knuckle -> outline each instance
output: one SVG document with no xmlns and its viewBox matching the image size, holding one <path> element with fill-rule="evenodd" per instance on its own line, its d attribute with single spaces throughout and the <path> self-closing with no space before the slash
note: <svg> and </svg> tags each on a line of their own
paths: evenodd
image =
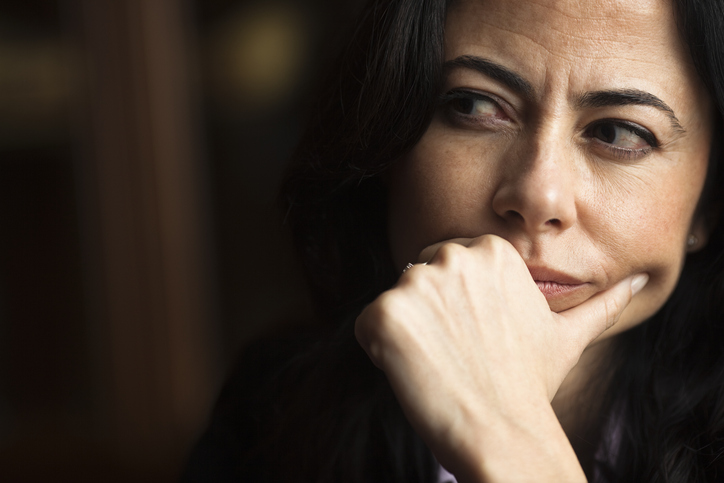
<svg viewBox="0 0 724 483">
<path fill-rule="evenodd" d="M 487 234 L 483 236 L 484 242 L 488 244 L 492 248 L 496 249 L 500 249 L 504 246 L 505 240 L 497 235 Z"/>
<path fill-rule="evenodd" d="M 380 295 L 373 303 L 366 307 L 355 322 L 354 333 L 360 345 L 365 351 L 376 366 L 384 370 L 386 363 L 387 357 L 399 347 L 399 340 L 404 340 L 410 327 L 406 327 L 404 315 L 409 308 L 405 308 L 406 298 L 393 289 Z"/>
<path fill-rule="evenodd" d="M 517 251 L 510 242 L 503 238 L 492 234 L 486 234 L 478 238 L 477 243 L 479 246 L 489 253 L 497 257 L 507 257 L 514 256 L 520 258 Z"/>
<path fill-rule="evenodd" d="M 484 260 L 492 266 L 496 266 L 507 270 L 512 268 L 521 269 L 525 265 L 520 255 L 514 246 L 504 238 L 494 235 L 489 234 L 478 237 L 476 245 L 481 249 L 476 251 L 480 260 Z"/>
<path fill-rule="evenodd" d="M 359 317 L 355 326 L 355 330 L 360 331 L 368 342 L 377 339 L 384 339 L 385 335 L 392 331 L 396 320 L 398 319 L 397 314 L 404 310 L 401 306 L 400 298 L 394 291 L 389 291 L 382 294 L 369 306 L 365 310 L 364 317 Z"/>
<path fill-rule="evenodd" d="M 502 255 L 510 257 L 521 258 L 514 246 L 504 238 L 493 236 L 491 242 L 495 250 Z"/>
<path fill-rule="evenodd" d="M 497 236 L 486 234 L 477 238 L 475 244 L 486 250 L 495 250 L 497 242 L 496 240 Z"/>
<path fill-rule="evenodd" d="M 466 247 L 463 246 L 456 243 L 446 243 L 440 247 L 436 255 L 436 260 L 443 264 L 456 264 L 460 259 L 464 257 L 467 251 Z"/>
<path fill-rule="evenodd" d="M 357 319 L 354 328 L 355 336 L 359 344 L 368 355 L 369 357 L 376 366 L 380 367 L 382 352 L 381 345 L 374 329 L 374 323 L 375 319 L 367 308 Z"/>
</svg>

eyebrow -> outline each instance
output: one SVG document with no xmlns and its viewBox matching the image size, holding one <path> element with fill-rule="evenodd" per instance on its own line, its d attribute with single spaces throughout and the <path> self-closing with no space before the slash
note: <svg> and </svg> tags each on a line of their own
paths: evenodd
<svg viewBox="0 0 724 483">
<path fill-rule="evenodd" d="M 518 74 L 500 65 L 486 59 L 475 56 L 461 56 L 444 63 L 443 68 L 444 72 L 449 72 L 452 68 L 460 67 L 474 70 L 492 79 L 500 82 L 516 92 L 523 95 L 527 98 L 531 98 L 534 91 L 532 85 Z"/>
<path fill-rule="evenodd" d="M 579 108 L 596 108 L 612 106 L 642 105 L 658 109 L 668 117 L 674 130 L 681 133 L 686 132 L 671 107 L 667 105 L 664 101 L 652 94 L 638 89 L 620 89 L 618 90 L 605 90 L 586 93 L 579 98 L 576 104 Z M 531 83 L 518 74 L 496 63 L 481 57 L 467 55 L 458 57 L 443 64 L 444 73 L 448 73 L 451 69 L 460 67 L 473 70 L 501 83 L 517 93 L 529 99 L 533 97 L 534 89 Z"/>
<path fill-rule="evenodd" d="M 579 98 L 577 105 L 582 108 L 590 107 L 592 108 L 612 106 L 641 105 L 655 108 L 666 114 L 669 119 L 674 130 L 681 133 L 685 131 L 675 114 L 672 108 L 659 98 L 652 94 L 647 92 L 635 89 L 622 89 L 618 90 L 606 90 L 587 93 Z"/>
</svg>

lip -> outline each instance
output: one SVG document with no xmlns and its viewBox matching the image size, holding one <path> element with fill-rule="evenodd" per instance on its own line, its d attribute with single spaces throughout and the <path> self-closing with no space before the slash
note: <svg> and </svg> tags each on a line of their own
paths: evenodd
<svg viewBox="0 0 724 483">
<path fill-rule="evenodd" d="M 537 282 L 551 282 L 562 285 L 580 285 L 585 284 L 585 281 L 576 277 L 550 268 L 538 266 L 528 266 L 528 269 L 533 279 Z"/>
<path fill-rule="evenodd" d="M 571 294 L 588 285 L 586 282 L 574 276 L 545 267 L 528 266 L 528 269 L 533 279 L 540 290 L 549 302 L 553 299 L 557 299 Z"/>
</svg>

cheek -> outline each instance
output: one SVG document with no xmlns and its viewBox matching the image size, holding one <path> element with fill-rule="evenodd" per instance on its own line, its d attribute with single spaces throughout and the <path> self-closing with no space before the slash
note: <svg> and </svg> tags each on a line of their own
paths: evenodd
<svg viewBox="0 0 724 483">
<path fill-rule="evenodd" d="M 612 278 L 621 279 L 636 273 L 647 272 L 651 278 L 644 290 L 637 295 L 626 309 L 617 325 L 602 335 L 604 339 L 633 327 L 654 315 L 666 301 L 676 286 L 686 255 L 686 240 L 692 228 L 692 221 L 705 174 L 705 166 L 701 169 L 658 176 L 654 179 L 645 179 L 647 188 L 636 190 L 637 196 L 628 196 L 626 205 L 607 215 L 616 222 L 610 224 L 613 232 L 601 237 L 603 251 L 614 274 Z M 669 179 L 678 181 L 670 184 Z"/>
<path fill-rule="evenodd" d="M 454 143 L 447 139 L 443 141 L 435 138 L 433 133 L 428 133 L 412 151 L 393 166 L 388 176 L 389 203 L 388 230 L 393 258 L 396 268 L 404 267 L 407 262 L 416 261 L 419 254 L 425 247 L 437 242 L 458 237 L 474 237 L 484 233 L 484 213 L 492 180 L 489 170 L 478 151 L 468 143 Z"/>
<path fill-rule="evenodd" d="M 646 223 L 639 226 L 623 243 L 623 250 L 619 252 L 616 268 L 618 280 L 637 273 L 647 273 L 650 277 L 647 286 L 632 301 L 623 314 L 619 323 L 607 334 L 610 335 L 624 331 L 644 321 L 652 316 L 658 311 L 668 298 L 676 285 L 684 261 L 683 234 L 687 230 L 679 228 L 666 231 L 665 226 Z"/>
<path fill-rule="evenodd" d="M 437 225 L 442 218 L 439 211 L 449 205 L 450 200 L 446 200 L 447 195 L 440 192 L 439 187 L 429 179 L 429 173 L 419 170 L 420 164 L 419 159 L 412 153 L 406 157 L 397 161 L 390 173 L 388 230 L 393 260 L 398 271 L 408 262 L 416 262 L 420 252 L 426 245 L 424 240 L 428 239 L 430 230 Z"/>
</svg>

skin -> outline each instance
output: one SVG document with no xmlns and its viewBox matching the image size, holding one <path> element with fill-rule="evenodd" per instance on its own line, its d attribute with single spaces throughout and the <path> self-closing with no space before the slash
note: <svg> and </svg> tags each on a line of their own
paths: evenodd
<svg viewBox="0 0 724 483">
<path fill-rule="evenodd" d="M 389 233 L 394 262 L 401 272 L 408 261 L 429 262 L 406 271 L 394 289 L 384 293 L 358 317 L 356 335 L 374 363 L 385 371 L 409 420 L 443 464 L 462 481 L 585 481 L 580 466 L 566 436 L 581 422 L 566 415 L 589 378 L 596 361 L 605 359 L 610 338 L 650 318 L 664 303 L 676 285 L 687 252 L 704 246 L 708 234 L 695 212 L 705 179 L 712 127 L 712 105 L 677 34 L 671 3 L 663 0 L 578 1 L 574 0 L 459 0 L 448 13 L 445 54 L 447 66 L 440 107 L 423 138 L 389 173 Z M 482 72 L 459 61 L 466 56 L 482 59 L 518 76 L 528 88 L 506 82 L 488 68 Z M 634 93 L 635 102 L 621 106 L 621 93 Z M 685 243 L 691 233 L 700 241 L 692 248 Z M 600 96 L 613 90 L 617 96 Z"/>
</svg>

